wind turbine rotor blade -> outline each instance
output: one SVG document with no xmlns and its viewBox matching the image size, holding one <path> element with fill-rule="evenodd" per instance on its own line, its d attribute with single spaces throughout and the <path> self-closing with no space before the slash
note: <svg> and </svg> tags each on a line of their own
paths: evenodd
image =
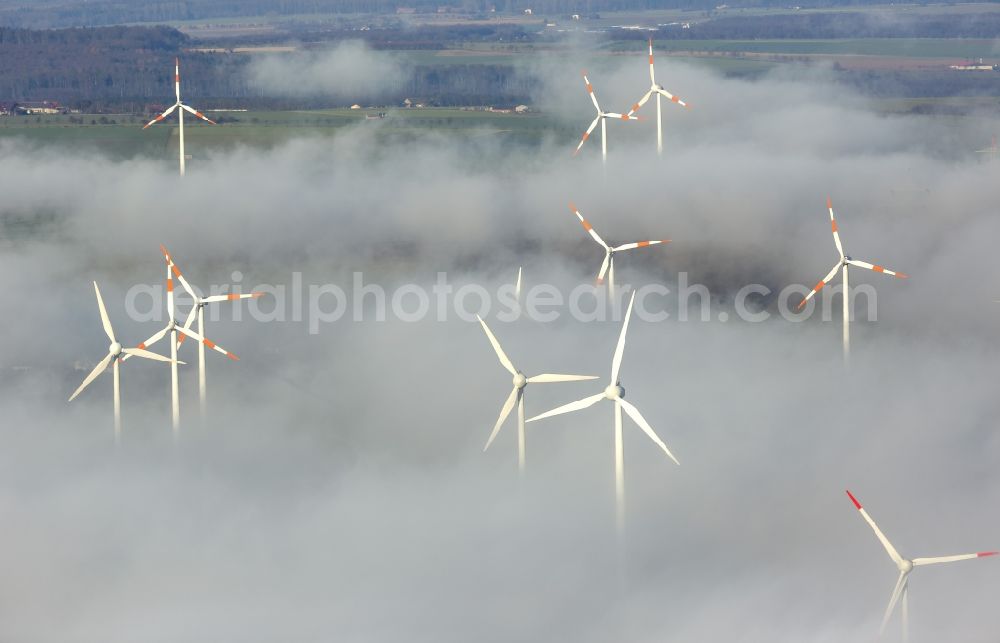
<svg viewBox="0 0 1000 643">
<path fill-rule="evenodd" d="M 598 376 L 569 375 L 565 374 L 555 374 L 544 373 L 526 379 L 528 383 L 551 383 L 577 381 L 591 380 L 598 379 Z"/>
<path fill-rule="evenodd" d="M 848 495 L 858 511 L 873 530 L 879 540 L 894 563 L 900 565 L 903 561 L 903 559 L 891 543 L 879 528 L 861 504 L 851 492 L 847 490 Z"/>
<path fill-rule="evenodd" d="M 227 301 L 233 301 L 245 299 L 256 298 L 263 296 L 264 292 L 252 292 L 250 293 L 232 293 L 219 295 L 215 295 L 198 299 L 202 303 L 213 303 Z"/>
<path fill-rule="evenodd" d="M 94 281 L 94 285 L 97 302 L 99 307 L 99 311 L 104 331 L 112 343 L 116 343 L 115 336 L 97 283 Z"/>
<path fill-rule="evenodd" d="M 156 361 L 172 363 L 174 360 L 168 357 L 142 349 L 134 348 L 124 348 L 123 353 Z M 185 364 L 185 362 L 177 361 L 178 364 Z"/>
<path fill-rule="evenodd" d="M 651 88 L 640 100 L 633 105 L 628 113 L 629 116 L 631 116 L 637 112 L 650 98 L 653 94 L 653 90 Z"/>
<path fill-rule="evenodd" d="M 622 398 L 618 398 L 617 402 L 640 428 L 645 432 L 648 437 L 664 451 L 669 458 L 679 465 L 680 463 L 644 418 L 636 407 L 629 402 Z"/>
<path fill-rule="evenodd" d="M 982 552 L 978 553 L 957 555 L 941 557 L 917 558 L 912 561 L 914 566 L 922 566 L 934 564 L 948 563 L 986 557 L 997 556 L 999 552 Z"/>
<path fill-rule="evenodd" d="M 840 269 L 842 265 L 839 261 L 824 278 L 819 282 L 813 288 L 798 305 L 797 309 L 803 308 L 808 301 L 826 285 L 829 283 Z"/>
<path fill-rule="evenodd" d="M 520 300 L 522 281 L 522 267 L 519 267 L 518 272 L 517 278 L 515 286 L 515 295 L 518 300 Z"/>
<path fill-rule="evenodd" d="M 880 634 L 883 632 L 899 599 L 906 581 L 906 572 L 901 572 L 894 589 L 884 615 L 880 628 Z"/>
<path fill-rule="evenodd" d="M 649 72 L 651 84 L 653 86 L 655 86 L 654 60 L 653 47 L 652 39 L 650 38 L 648 42 L 649 48 Z"/>
<path fill-rule="evenodd" d="M 589 95 L 599 115 L 603 114 L 596 98 L 593 87 L 586 74 L 584 71 L 583 77 Z"/>
<path fill-rule="evenodd" d="M 74 399 L 98 376 L 105 371 L 114 358 L 114 356 L 110 353 L 101 360 L 83 381 L 79 387 L 75 391 L 68 400 L 69 403 Z"/>
<path fill-rule="evenodd" d="M 596 280 L 598 285 L 602 284 L 604 280 L 605 275 L 609 268 L 611 260 L 611 254 L 609 250 L 606 254 Z"/>
<path fill-rule="evenodd" d="M 493 429 L 483 449 L 484 453 L 488 449 L 494 440 L 504 422 L 514 408 L 519 396 L 519 392 L 524 389 L 519 389 L 515 387 L 511 391 L 503 406 Z"/>
<path fill-rule="evenodd" d="M 578 153 L 584 144 L 589 138 L 591 134 L 601 120 L 601 116 L 597 116 L 588 128 L 583 135 L 579 144 L 574 152 L 574 156 Z"/>
<path fill-rule="evenodd" d="M 832 205 L 832 201 L 828 196 L 827 205 L 831 221 L 831 228 L 837 250 L 841 258 L 844 259 L 844 252 L 839 234 L 838 227 L 836 222 Z"/>
<path fill-rule="evenodd" d="M 633 291 L 616 348 L 613 359 L 611 373 L 611 385 L 617 384 L 619 380 L 619 374 L 624 351 L 625 339 L 634 302 L 635 296 L 635 292 Z"/>
<path fill-rule="evenodd" d="M 216 125 L 216 122 L 208 118 L 200 112 L 184 104 L 180 104 L 182 108 L 198 118 L 209 123 L 209 124 Z"/>
<path fill-rule="evenodd" d="M 143 342 L 139 344 L 136 348 L 141 350 L 145 349 L 154 344 L 164 337 L 168 331 L 168 327 L 165 327 Z M 126 360 L 132 355 L 127 352 L 129 351 L 123 351 L 127 353 L 121 357 L 122 361 Z"/>
<path fill-rule="evenodd" d="M 200 299 L 186 280 L 177 266 L 173 261 L 171 256 L 163 245 L 161 244 L 160 248 L 166 260 L 168 266 L 171 272 L 178 280 L 184 289 L 192 298 L 197 303 Z"/>
<path fill-rule="evenodd" d="M 569 403 L 528 419 L 527 422 L 532 422 L 538 420 L 587 408 L 606 398 L 604 392 L 573 402 Z"/>
<path fill-rule="evenodd" d="M 657 88 L 657 93 L 658 93 L 673 102 L 681 106 L 688 108 L 690 105 L 678 97 L 674 95 L 660 87 L 661 88 Z"/>
<path fill-rule="evenodd" d="M 582 226 L 596 242 L 607 250 L 609 247 L 596 231 L 590 223 L 579 211 L 573 202 L 569 202 L 569 209 L 574 213 L 581 223 Z"/>
<path fill-rule="evenodd" d="M 602 114 L 604 118 L 625 120 L 628 121 L 635 121 L 642 120 L 641 117 L 629 114 L 625 114 L 612 112 Z"/>
<path fill-rule="evenodd" d="M 180 327 L 176 327 L 176 330 L 180 333 L 189 337 L 194 340 L 203 344 L 208 348 L 212 349 L 222 354 L 235 361 L 240 360 L 236 355 L 230 352 L 194 331 L 188 328 Z"/>
<path fill-rule="evenodd" d="M 859 267 L 899 278 L 908 278 L 908 275 L 904 273 L 890 270 L 880 265 L 872 264 L 867 262 L 850 259 L 846 263 Z"/>
<path fill-rule="evenodd" d="M 671 240 L 667 239 L 665 240 L 656 240 L 640 241 L 621 245 L 613 248 L 614 251 L 620 251 L 646 247 L 652 245 L 671 243 Z"/>
<path fill-rule="evenodd" d="M 503 350 L 498 341 L 491 331 L 486 323 L 481 317 L 477 315 L 477 318 L 481 324 L 483 329 L 495 351 L 496 354 L 502 366 L 513 375 L 517 375 L 517 371 L 513 364 Z"/>
<path fill-rule="evenodd" d="M 154 124 L 162 121 L 168 116 L 177 108 L 177 104 L 175 104 L 146 124 L 142 129 L 146 129 Z"/>
<path fill-rule="evenodd" d="M 175 94 L 178 105 L 181 101 L 180 96 L 180 83 L 179 62 L 179 58 L 175 57 Z"/>
</svg>

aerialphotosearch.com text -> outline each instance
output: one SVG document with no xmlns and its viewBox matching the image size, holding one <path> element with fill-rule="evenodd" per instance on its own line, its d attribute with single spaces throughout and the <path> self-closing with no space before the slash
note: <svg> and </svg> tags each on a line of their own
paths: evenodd
<svg viewBox="0 0 1000 643">
<path fill-rule="evenodd" d="M 749 323 L 762 323 L 777 315 L 789 322 L 802 322 L 820 314 L 823 321 L 832 321 L 835 300 L 840 307 L 841 285 L 826 287 L 799 309 L 799 305 L 811 289 L 801 284 L 790 284 L 777 291 L 762 284 L 748 284 L 722 297 L 714 297 L 706 285 L 689 283 L 687 272 L 678 273 L 676 284 L 650 283 L 639 286 L 627 284 L 615 285 L 613 299 L 607 285 L 583 284 L 567 289 L 543 282 L 524 287 L 518 298 L 513 282 L 489 288 L 477 283 L 450 281 L 447 272 L 438 272 L 433 284 L 405 283 L 390 287 L 366 281 L 362 272 L 353 272 L 350 286 L 333 283 L 304 283 L 302 272 L 292 272 L 288 284 L 244 284 L 241 272 L 232 273 L 232 283 L 214 285 L 198 295 L 207 296 L 237 292 L 262 292 L 259 298 L 207 306 L 205 314 L 210 321 L 252 319 L 257 322 L 306 322 L 309 334 L 317 334 L 323 325 L 349 320 L 353 322 L 384 322 L 390 320 L 408 322 L 461 320 L 474 322 L 477 316 L 508 322 L 523 318 L 547 324 L 567 317 L 580 322 L 620 321 L 634 290 L 635 302 L 633 314 L 645 322 L 668 321 L 728 322 L 734 319 Z M 125 295 L 126 314 L 136 322 L 162 322 L 165 317 L 166 291 L 162 284 L 134 284 Z M 868 321 L 877 321 L 877 294 L 873 286 L 865 284 L 850 289 L 851 310 L 863 311 Z M 176 304 L 181 308 L 191 305 L 190 296 L 179 290 L 174 292 Z"/>
</svg>

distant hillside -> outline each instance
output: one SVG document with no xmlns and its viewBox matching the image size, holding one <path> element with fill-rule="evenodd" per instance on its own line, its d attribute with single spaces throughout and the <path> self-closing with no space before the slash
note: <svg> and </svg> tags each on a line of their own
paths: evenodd
<svg viewBox="0 0 1000 643">
<path fill-rule="evenodd" d="M 452 8 L 463 12 L 485 14 L 493 8 L 500 14 L 520 14 L 529 7 L 538 16 L 579 14 L 676 8 L 709 10 L 726 3 L 719 0 L 173 0 L 0 0 L 0 26 L 32 28 L 49 28 L 79 26 L 98 26 L 135 23 L 153 23 L 262 16 L 290 16 L 318 14 L 391 14 L 402 8 L 422 13 L 434 13 L 441 7 Z M 827 6 L 855 6 L 875 4 L 864 0 L 797 0 L 793 3 L 783 0 L 747 0 L 731 4 L 742 7 L 787 7 L 793 4 L 804 7 Z"/>
</svg>

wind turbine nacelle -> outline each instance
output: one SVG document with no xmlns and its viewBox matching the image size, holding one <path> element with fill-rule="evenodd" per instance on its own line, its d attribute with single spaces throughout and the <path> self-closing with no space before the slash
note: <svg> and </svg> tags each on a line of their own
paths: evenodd
<svg viewBox="0 0 1000 643">
<path fill-rule="evenodd" d="M 123 348 L 122 344 L 118 343 L 119 342 L 115 342 L 109 345 L 109 351 L 110 354 L 116 357 L 122 353 Z"/>
<path fill-rule="evenodd" d="M 625 391 L 623 387 L 619 384 L 610 385 L 606 388 L 604 393 L 607 399 L 613 400 L 618 399 L 623 399 L 625 395 Z"/>
<path fill-rule="evenodd" d="M 513 377 L 513 386 L 518 389 L 526 387 L 527 382 L 527 378 L 521 372 L 517 372 Z"/>
<path fill-rule="evenodd" d="M 905 573 L 909 573 L 913 569 L 913 565 L 912 561 L 908 560 L 903 560 L 898 566 L 901 572 Z"/>
</svg>

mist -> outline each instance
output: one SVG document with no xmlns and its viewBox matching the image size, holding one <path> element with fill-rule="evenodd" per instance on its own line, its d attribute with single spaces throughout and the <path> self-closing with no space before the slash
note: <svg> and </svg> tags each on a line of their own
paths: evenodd
<svg viewBox="0 0 1000 643">
<path fill-rule="evenodd" d="M 897 571 L 843 492 L 849 486 L 905 557 L 996 550 L 1000 541 L 996 374 L 997 266 L 990 260 L 1000 224 L 995 214 L 995 171 L 973 153 L 998 125 L 988 116 L 960 120 L 885 115 L 815 71 L 784 72 L 749 83 L 667 60 L 657 62 L 658 81 L 693 107 L 664 104 L 665 154 L 656 158 L 652 103 L 639 123 L 610 122 L 606 171 L 597 134 L 572 158 L 576 142 L 553 134 L 536 145 L 509 145 L 502 132 L 396 134 L 380 123 L 364 123 L 327 140 L 295 140 L 273 148 L 244 148 L 193 161 L 179 183 L 171 157 L 120 162 L 95 154 L 2 144 L 4 233 L 0 277 L 8 301 L 1 345 L 0 507 L 8 529 L 0 552 L 2 637 L 20 641 L 639 641 L 873 641 Z M 262 322 L 225 304 L 205 334 L 242 358 L 236 363 L 209 353 L 207 418 L 198 418 L 195 351 L 181 347 L 181 435 L 171 437 L 167 366 L 131 360 L 122 366 L 124 436 L 117 449 L 112 437 L 110 377 L 103 376 L 70 405 L 65 400 L 107 349 L 90 281 L 99 282 L 117 335 L 134 346 L 163 325 L 130 321 L 125 305 L 130 288 L 163 282 L 162 242 L 194 285 L 241 288 L 332 283 L 349 291 L 355 271 L 390 294 L 408 283 L 430 291 L 442 271 L 453 285 L 480 284 L 492 293 L 523 268 L 526 288 L 591 284 L 604 256 L 566 206 L 571 199 L 609 243 L 668 238 L 672 243 L 620 255 L 616 268 L 620 286 L 703 284 L 711 294 L 709 317 L 678 321 L 676 297 L 664 297 L 665 322 L 631 319 L 622 373 L 627 394 L 682 463 L 678 468 L 626 419 L 627 530 L 621 543 L 614 534 L 612 415 L 609 404 L 527 425 L 527 475 L 518 480 L 513 417 L 487 452 L 482 450 L 511 384 L 478 324 L 449 310 L 446 321 L 342 320 L 310 330 L 274 292 L 254 302 L 259 312 L 283 310 L 285 322 Z M 527 374 L 561 372 L 600 375 L 600 381 L 527 387 L 529 416 L 604 388 L 621 321 L 499 321 L 494 308 L 484 315 L 514 363 Z M 1000 568 L 988 560 L 918 570 L 909 584 L 912 641 L 993 641 L 999 628 Z M 798 323 L 778 315 L 777 293 L 790 284 L 813 285 L 837 260 L 825 207 L 832 197 L 847 254 L 910 274 L 908 281 L 852 271 L 852 284 L 877 291 L 877 321 L 867 321 L 871 300 L 856 309 L 850 370 L 841 363 L 839 303 Z M 538 106 L 583 130 L 594 116 L 575 62 L 542 60 Z M 588 69 L 603 108 L 622 110 L 649 87 L 643 55 Z M 760 324 L 718 317 L 748 283 L 771 289 L 757 304 L 771 316 Z M 319 62 L 301 84 L 325 79 Z M 351 86 L 339 72 L 323 85 Z"/>
</svg>

